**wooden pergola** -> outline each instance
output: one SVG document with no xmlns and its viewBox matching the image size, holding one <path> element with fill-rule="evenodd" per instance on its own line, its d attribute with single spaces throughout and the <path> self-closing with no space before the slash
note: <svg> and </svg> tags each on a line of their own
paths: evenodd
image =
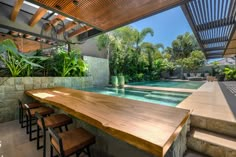
<svg viewBox="0 0 236 157">
<path fill-rule="evenodd" d="M 231 56 L 236 54 L 236 36 L 235 29 L 236 25 L 235 21 L 236 9 L 236 0 L 145 0 L 141 1 L 133 0 L 58 0 L 7 0 L 9 1 L 0 0 L 0 28 L 1 34 L 5 34 L 26 39 L 30 43 L 32 40 L 32 44 L 28 44 L 25 46 L 32 45 L 35 41 L 44 43 L 46 48 L 56 44 L 55 39 L 50 36 L 54 30 L 54 37 L 56 34 L 58 42 L 62 42 L 71 41 L 75 43 L 82 41 L 95 36 L 101 33 L 109 31 L 149 16 L 159 13 L 180 5 L 199 43 L 207 58 L 216 58 L 226 56 Z M 24 48 L 22 52 L 28 52 L 29 48 Z M 0 41 L 4 38 L 0 36 Z M 47 23 L 46 27 L 43 23 Z M 11 35 L 13 31 L 15 35 Z M 33 50 L 38 48 L 36 46 Z"/>
</svg>

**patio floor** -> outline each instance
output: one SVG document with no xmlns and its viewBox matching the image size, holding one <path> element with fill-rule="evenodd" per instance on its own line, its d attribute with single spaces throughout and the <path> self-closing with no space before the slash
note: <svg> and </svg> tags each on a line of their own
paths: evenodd
<svg viewBox="0 0 236 157">
<path fill-rule="evenodd" d="M 36 140 L 35 140 L 31 142 L 30 143 L 29 138 L 25 131 L 25 129 L 21 128 L 17 120 L 13 121 L 4 123 L 0 123 L 0 157 L 42 157 L 43 155 L 43 151 L 42 149 L 38 150 L 36 148 Z M 50 148 L 49 144 L 49 140 L 47 140 L 47 156 L 50 156 L 49 152 Z M 81 154 L 81 156 L 79 157 L 85 157 L 86 155 Z M 48 137 L 47 139 L 49 139 L 49 134 Z M 74 157 L 75 157 L 75 155 L 71 156 Z M 54 154 L 55 156 L 55 152 L 54 150 Z"/>
</svg>

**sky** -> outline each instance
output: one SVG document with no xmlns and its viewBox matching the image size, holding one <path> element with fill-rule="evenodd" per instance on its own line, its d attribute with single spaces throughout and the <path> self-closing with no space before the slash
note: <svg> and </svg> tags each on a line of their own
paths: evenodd
<svg viewBox="0 0 236 157">
<path fill-rule="evenodd" d="M 145 41 L 154 43 L 162 43 L 165 47 L 170 46 L 171 46 L 172 41 L 175 40 L 178 35 L 183 34 L 186 32 L 192 32 L 192 30 L 185 16 L 180 7 L 176 7 L 174 8 L 166 11 L 144 19 L 138 21 L 131 24 L 130 25 L 140 31 L 145 28 L 147 27 L 151 27 L 154 31 L 154 35 L 153 37 L 149 35 L 145 38 Z"/>
</svg>

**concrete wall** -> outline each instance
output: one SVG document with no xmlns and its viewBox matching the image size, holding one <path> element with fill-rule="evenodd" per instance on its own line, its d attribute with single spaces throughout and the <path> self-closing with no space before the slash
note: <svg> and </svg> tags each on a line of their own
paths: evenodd
<svg viewBox="0 0 236 157">
<path fill-rule="evenodd" d="M 93 78 L 91 77 L 8 77 L 1 77 L 0 80 L 0 123 L 10 121 L 18 118 L 18 101 L 16 100 L 20 99 L 24 102 L 28 102 L 33 101 L 28 97 L 25 96 L 23 91 L 27 90 L 41 88 L 46 88 L 50 87 L 61 86 L 73 88 L 77 89 L 80 88 L 92 87 L 93 85 Z"/>
<path fill-rule="evenodd" d="M 91 76 L 95 79 L 93 79 L 95 87 L 96 86 L 104 86 L 108 85 L 109 81 L 109 63 L 107 59 L 91 57 L 89 56 L 84 56 L 84 59 L 87 64 L 88 64 L 89 72 L 89 76 Z"/>
<path fill-rule="evenodd" d="M 101 50 L 98 49 L 97 44 L 96 37 L 92 37 L 94 38 L 91 38 L 87 40 L 82 44 L 72 45 L 71 46 L 72 49 L 79 49 L 81 50 L 81 54 L 84 56 L 88 56 L 100 58 L 105 58 L 103 59 L 107 58 L 107 54 L 105 49 Z"/>
</svg>

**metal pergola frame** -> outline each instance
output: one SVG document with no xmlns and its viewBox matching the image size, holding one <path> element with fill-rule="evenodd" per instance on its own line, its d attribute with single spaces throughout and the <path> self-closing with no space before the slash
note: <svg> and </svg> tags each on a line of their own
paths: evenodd
<svg viewBox="0 0 236 157">
<path fill-rule="evenodd" d="M 223 57 L 225 52 L 232 37 L 235 31 L 236 25 L 236 1 L 234 0 L 192 0 L 180 6 L 182 9 L 192 29 L 194 34 L 197 39 L 202 50 L 205 54 L 208 59 L 213 58 L 219 58 Z"/>
</svg>

